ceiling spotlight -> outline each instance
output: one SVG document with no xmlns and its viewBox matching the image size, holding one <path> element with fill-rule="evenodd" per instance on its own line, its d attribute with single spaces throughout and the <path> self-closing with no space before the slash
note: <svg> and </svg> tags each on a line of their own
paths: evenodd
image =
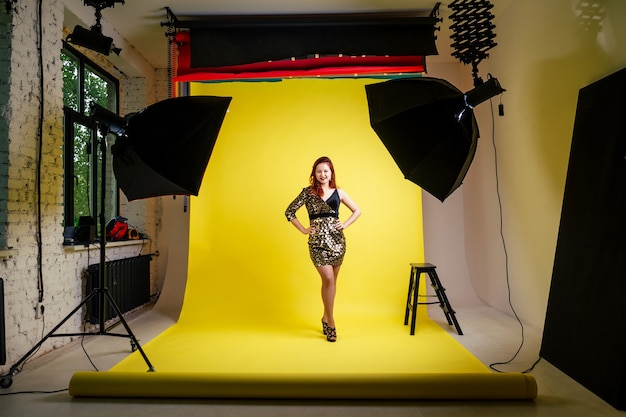
<svg viewBox="0 0 626 417">
<path fill-rule="evenodd" d="M 84 4 L 87 5 L 97 8 L 102 9 L 109 7 L 114 7 L 115 3 L 119 3 L 124 4 L 124 0 L 84 0 Z"/>
<path fill-rule="evenodd" d="M 105 55 L 109 55 L 110 51 L 119 56 L 121 49 L 117 48 L 113 45 L 113 39 L 102 34 L 101 27 L 97 25 L 92 26 L 90 29 L 86 29 L 78 25 L 74 29 L 73 33 L 67 36 L 67 41 L 76 45 L 78 45 Z"/>
<path fill-rule="evenodd" d="M 95 8 L 95 12 L 96 22 L 89 30 L 77 25 L 74 29 L 73 33 L 67 36 L 67 41 L 76 45 L 78 45 L 105 55 L 109 55 L 110 51 L 119 56 L 121 49 L 116 47 L 113 43 L 113 39 L 104 35 L 103 36 L 101 23 L 102 13 L 102 9 L 109 7 L 114 7 L 115 3 L 120 3 L 124 4 L 124 0 L 84 0 L 84 4 Z"/>
</svg>

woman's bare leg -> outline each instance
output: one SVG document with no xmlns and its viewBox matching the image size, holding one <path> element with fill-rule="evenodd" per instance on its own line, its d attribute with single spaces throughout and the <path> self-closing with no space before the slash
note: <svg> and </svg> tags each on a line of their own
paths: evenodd
<svg viewBox="0 0 626 417">
<path fill-rule="evenodd" d="M 328 326 L 333 328 L 335 327 L 334 314 L 334 303 L 336 292 L 336 286 L 338 274 L 340 269 L 340 265 L 338 266 L 325 265 L 323 266 L 317 267 L 318 272 L 322 280 L 321 293 L 324 310 L 322 321 L 326 322 Z"/>
</svg>

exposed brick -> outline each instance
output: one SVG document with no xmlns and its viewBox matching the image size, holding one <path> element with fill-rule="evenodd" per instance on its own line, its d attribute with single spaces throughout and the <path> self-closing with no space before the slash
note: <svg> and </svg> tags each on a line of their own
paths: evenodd
<svg viewBox="0 0 626 417">
<path fill-rule="evenodd" d="M 68 31 L 63 27 L 64 3 L 60 0 L 44 1 L 42 50 L 44 91 L 40 92 L 37 35 L 37 0 L 20 0 L 14 14 L 0 13 L 0 232 L 6 230 L 0 242 L 0 249 L 11 247 L 18 251 L 17 255 L 0 261 L 0 274 L 5 284 L 5 308 L 7 364 L 0 368 L 0 373 L 4 373 L 41 338 L 44 322 L 47 332 L 80 303 L 84 296 L 83 272 L 88 265 L 99 262 L 99 252 L 95 250 L 70 252 L 63 247 L 63 117 L 61 61 L 59 55 L 62 45 L 62 35 Z M 90 58 L 120 80 L 120 114 L 135 112 L 167 96 L 167 71 L 159 70 L 141 77 L 129 78 L 119 72 L 101 54 L 91 54 Z M 152 237 L 151 248 L 157 250 L 156 209 L 158 202 L 127 202 L 121 207 L 122 215 L 132 216 L 132 223 Z M 34 307 L 40 294 L 38 286 L 39 267 L 38 260 L 38 201 L 40 205 L 42 255 L 41 260 L 44 289 L 45 320 L 35 319 Z M 136 247 L 107 248 L 107 259 L 119 259 L 137 254 Z M 68 343 L 71 338 L 50 338 L 37 353 L 37 356 Z M 82 328 L 82 315 L 77 313 L 63 327 L 63 332 L 80 332 Z M 41 168 L 41 195 L 37 195 L 37 175 L 38 151 L 40 144 L 42 149 Z M 43 96 L 44 115 L 41 136 L 38 135 L 39 114 Z M 151 266 L 154 281 L 157 267 L 154 261 Z"/>
</svg>

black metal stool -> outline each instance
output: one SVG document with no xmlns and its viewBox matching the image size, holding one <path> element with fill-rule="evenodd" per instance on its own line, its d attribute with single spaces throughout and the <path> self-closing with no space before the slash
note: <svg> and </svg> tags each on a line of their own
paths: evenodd
<svg viewBox="0 0 626 417">
<path fill-rule="evenodd" d="M 415 335 L 415 327 L 417 307 L 418 304 L 439 304 L 445 315 L 449 325 L 454 325 L 459 336 L 463 334 L 449 301 L 445 293 L 445 288 L 443 287 L 435 270 L 436 266 L 429 263 L 410 263 L 411 269 L 404 323 L 406 326 L 409 321 L 409 314 L 411 314 L 411 327 L 410 334 Z M 417 297 L 429 297 L 426 295 L 420 295 L 419 291 L 420 275 L 426 273 L 429 277 L 436 296 L 439 300 L 435 302 L 419 302 Z"/>
</svg>

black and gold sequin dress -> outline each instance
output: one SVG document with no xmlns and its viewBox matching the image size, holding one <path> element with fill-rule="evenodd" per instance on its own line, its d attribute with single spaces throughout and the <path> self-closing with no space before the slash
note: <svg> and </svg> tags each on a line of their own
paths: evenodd
<svg viewBox="0 0 626 417">
<path fill-rule="evenodd" d="M 285 213 L 286 217 L 290 221 L 296 217 L 296 211 L 305 204 L 307 209 L 311 225 L 315 227 L 316 234 L 310 234 L 308 240 L 310 256 L 315 267 L 326 265 L 330 265 L 337 266 L 342 264 L 343 259 L 346 249 L 346 243 L 344 234 L 342 229 L 336 227 L 337 219 L 339 215 L 340 198 L 337 189 L 326 201 L 311 192 L 311 187 L 306 187 L 302 191 L 293 201 L 288 207 Z"/>
</svg>

